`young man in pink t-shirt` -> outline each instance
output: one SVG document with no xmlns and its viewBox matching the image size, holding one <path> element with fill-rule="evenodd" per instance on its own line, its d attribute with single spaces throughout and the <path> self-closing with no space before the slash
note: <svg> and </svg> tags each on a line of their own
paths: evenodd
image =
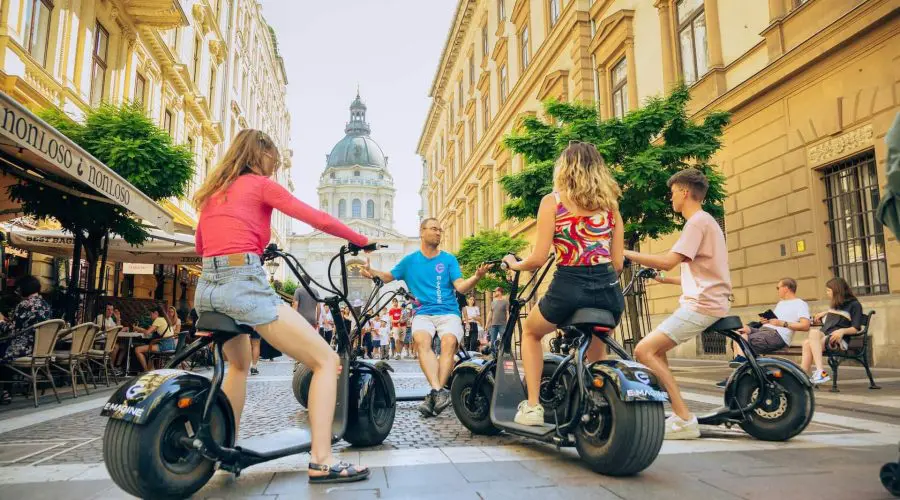
<svg viewBox="0 0 900 500">
<path fill-rule="evenodd" d="M 635 357 L 653 371 L 668 393 L 674 414 L 666 420 L 665 439 L 694 439 L 700 436 L 697 418 L 688 409 L 668 365 L 666 353 L 678 345 L 700 334 L 717 320 L 726 316 L 730 308 L 731 285 L 724 234 L 715 219 L 701 208 L 708 189 L 708 179 L 699 171 L 690 167 L 675 174 L 669 180 L 673 209 L 682 215 L 686 221 L 681 235 L 670 251 L 661 255 L 648 255 L 626 250 L 625 257 L 641 265 L 667 271 L 680 265 L 681 277 L 661 277 L 660 282 L 682 285 L 681 306 L 650 334 L 639 342 L 634 351 Z"/>
</svg>

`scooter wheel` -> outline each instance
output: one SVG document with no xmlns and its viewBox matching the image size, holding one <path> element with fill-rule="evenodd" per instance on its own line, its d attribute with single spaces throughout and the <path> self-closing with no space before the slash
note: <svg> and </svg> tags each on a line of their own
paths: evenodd
<svg viewBox="0 0 900 500">
<path fill-rule="evenodd" d="M 308 397 L 309 389 L 313 373 L 311 369 L 301 363 L 297 363 L 293 374 L 292 387 L 294 395 L 299 404 L 304 408 L 308 408 Z"/>
<path fill-rule="evenodd" d="M 611 476 L 627 476 L 636 474 L 647 468 L 656 458 L 663 444 L 665 421 L 663 403 L 650 401 L 628 402 L 622 401 L 612 383 L 607 383 L 587 400 L 586 408 L 591 416 L 588 422 L 580 422 L 575 431 L 575 441 L 578 454 L 591 468 L 594 472 Z M 606 400 L 604 405 L 589 402 L 597 396 Z"/>
<path fill-rule="evenodd" d="M 482 383 L 479 391 L 475 396 L 473 405 L 468 402 L 469 397 L 474 388 L 473 386 L 476 378 L 476 373 L 469 371 L 465 371 L 454 376 L 451 388 L 451 399 L 455 414 L 459 420 L 468 430 L 477 435 L 497 435 L 502 431 L 494 426 L 490 418 L 490 407 L 493 389 L 493 381 L 488 377 Z"/>
<path fill-rule="evenodd" d="M 343 439 L 352 445 L 358 447 L 374 446 L 382 443 L 390 433 L 396 415 L 396 400 L 394 383 L 388 372 L 384 371 L 382 375 L 386 385 L 375 383 L 372 388 L 364 397 L 367 401 L 359 401 L 358 395 L 350 395 L 351 398 L 357 397 L 356 401 L 351 401 L 347 426 Z M 352 379 L 350 387 L 354 386 Z"/>
<path fill-rule="evenodd" d="M 169 499 L 189 497 L 202 488 L 214 473 L 214 463 L 193 450 L 185 447 L 180 443 L 180 439 L 199 429 L 202 408 L 179 409 L 175 398 L 158 407 L 150 422 L 140 425 L 113 419 L 108 420 L 103 437 L 103 456 L 108 472 L 115 483 L 126 492 L 140 498 Z M 234 431 L 229 429 L 221 405 L 215 404 L 212 409 L 210 428 L 214 441 L 224 445 L 230 444 L 230 434 Z"/>
<path fill-rule="evenodd" d="M 738 425 L 754 438 L 766 441 L 786 441 L 801 433 L 811 421 L 814 410 L 814 392 L 788 370 L 782 370 L 782 377 L 776 381 L 781 386 L 777 394 L 773 394 Z M 734 392 L 736 400 L 731 402 L 732 406 L 737 405 L 746 406 L 758 396 L 758 384 L 755 377 L 748 373 L 742 376 L 736 381 L 737 385 Z"/>
<path fill-rule="evenodd" d="M 880 471 L 880 479 L 882 484 L 886 490 L 896 497 L 900 497 L 900 463 L 892 462 L 893 463 L 888 463 L 883 466 Z"/>
</svg>

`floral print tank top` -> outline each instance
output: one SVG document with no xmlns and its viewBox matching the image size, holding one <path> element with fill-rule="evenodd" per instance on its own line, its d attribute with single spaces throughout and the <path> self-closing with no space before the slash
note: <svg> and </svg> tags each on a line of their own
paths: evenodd
<svg viewBox="0 0 900 500">
<path fill-rule="evenodd" d="M 554 193 L 557 201 L 557 207 L 555 221 L 555 232 L 553 241 L 557 266 L 591 266 L 609 263 L 611 259 L 610 246 L 615 222 L 614 211 L 585 216 L 572 214 L 561 202 L 559 193 Z"/>
</svg>

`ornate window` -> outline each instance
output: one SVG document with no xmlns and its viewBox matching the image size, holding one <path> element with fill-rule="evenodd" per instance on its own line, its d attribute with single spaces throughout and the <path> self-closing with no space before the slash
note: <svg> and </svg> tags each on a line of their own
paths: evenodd
<svg viewBox="0 0 900 500">
<path fill-rule="evenodd" d="M 549 0 L 549 24 L 551 28 L 555 26 L 559 19 L 561 10 L 561 0 Z"/>
<path fill-rule="evenodd" d="M 611 85 L 613 105 L 613 115 L 617 118 L 623 118 L 628 109 L 627 65 L 627 60 L 624 58 L 613 67 L 611 74 Z"/>
<path fill-rule="evenodd" d="M 370 218 L 375 218 L 375 204 L 373 200 L 368 200 L 366 204 L 366 217 L 372 219 Z"/>
<path fill-rule="evenodd" d="M 874 152 L 870 150 L 827 167 L 823 170 L 828 212 L 828 225 L 831 237 L 829 244 L 832 256 L 831 269 L 835 276 L 845 278 L 855 295 L 885 294 L 890 292 L 886 257 L 884 227 L 875 215 L 880 199 L 877 171 Z"/>
<path fill-rule="evenodd" d="M 352 202 L 352 218 L 361 218 L 362 210 L 362 205 L 360 199 L 354 199 Z"/>
<path fill-rule="evenodd" d="M 338 211 L 338 217 L 343 218 L 347 217 L 346 216 L 346 204 L 347 204 L 345 199 L 341 199 L 339 200 Z"/>
<path fill-rule="evenodd" d="M 708 69 L 707 35 L 704 4 L 704 0 L 679 0 L 676 5 L 678 28 L 679 49 L 683 79 L 689 86 L 704 76 Z"/>
<path fill-rule="evenodd" d="M 169 109 L 165 109 L 164 113 L 163 122 L 163 128 L 168 132 L 171 137 L 174 137 L 174 127 L 173 114 Z"/>
<path fill-rule="evenodd" d="M 192 63 L 192 79 L 195 84 L 199 84 L 199 78 L 201 62 L 202 48 L 202 40 L 198 35 L 195 40 Z"/>
<path fill-rule="evenodd" d="M 489 42 L 488 27 L 486 22 L 482 27 L 482 55 L 483 59 L 487 58 L 489 54 Z"/>
<path fill-rule="evenodd" d="M 92 68 L 91 91 L 90 102 L 93 107 L 99 105 L 104 95 L 105 80 L 108 63 L 109 32 L 97 21 L 95 28 L 95 33 L 92 57 Z"/>
<path fill-rule="evenodd" d="M 483 129 L 483 133 L 485 133 L 490 123 L 491 114 L 490 113 L 490 97 L 488 92 L 486 92 L 482 98 L 482 111 Z"/>
<path fill-rule="evenodd" d="M 508 80 L 507 67 L 505 64 L 500 67 L 499 72 L 500 98 L 501 104 L 505 102 L 508 96 Z"/>
<path fill-rule="evenodd" d="M 506 14 L 504 0 L 497 0 L 498 23 L 499 24 L 506 20 Z"/>
<path fill-rule="evenodd" d="M 529 29 L 528 25 L 525 25 L 520 34 L 520 40 L 521 48 L 520 55 L 522 71 L 523 71 L 529 66 L 531 54 L 530 53 L 530 44 Z"/>
<path fill-rule="evenodd" d="M 53 3 L 49 0 L 26 0 L 26 6 L 24 26 L 24 48 L 42 65 L 46 66 L 46 59 L 50 28 L 50 23 L 53 7 Z"/>
<path fill-rule="evenodd" d="M 133 99 L 136 105 L 137 103 L 141 108 L 145 108 L 146 80 L 144 76 L 140 73 L 136 73 L 134 93 Z"/>
</svg>

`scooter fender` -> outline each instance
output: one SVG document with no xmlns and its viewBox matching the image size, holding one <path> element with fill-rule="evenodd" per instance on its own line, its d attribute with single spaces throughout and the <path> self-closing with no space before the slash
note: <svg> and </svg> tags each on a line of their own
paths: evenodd
<svg viewBox="0 0 900 500">
<path fill-rule="evenodd" d="M 378 385 L 386 384 L 383 377 L 380 374 L 394 371 L 392 367 L 384 361 L 380 361 L 374 364 L 363 361 L 358 361 L 358 367 L 351 375 L 349 383 L 349 396 L 351 400 L 351 415 L 355 406 L 357 411 L 362 412 L 368 412 L 372 410 L 371 405 L 372 399 L 370 396 L 376 389 Z M 391 396 L 390 406 L 396 403 L 394 393 L 388 392 Z"/>
<path fill-rule="evenodd" d="M 102 408 L 101 415 L 113 419 L 120 420 L 140 425 L 148 423 L 152 420 L 156 410 L 171 401 L 181 397 L 190 396 L 194 398 L 193 404 L 201 406 L 211 385 L 210 380 L 200 375 L 188 371 L 173 369 L 163 369 L 149 372 L 132 378 L 120 387 L 109 399 Z M 234 429 L 234 418 L 231 406 L 225 395 L 220 391 L 216 400 L 227 411 L 222 411 Z"/>
<path fill-rule="evenodd" d="M 627 360 L 603 360 L 590 364 L 589 371 L 593 376 L 602 376 L 606 383 L 612 383 L 622 401 L 629 402 L 645 401 L 668 402 L 668 393 L 662 389 L 655 374 L 648 368 L 638 362 Z M 588 381 L 588 389 L 593 387 Z"/>
<path fill-rule="evenodd" d="M 809 379 L 800 367 L 788 360 L 777 358 L 759 357 L 755 360 L 761 366 L 768 377 L 774 377 L 774 373 L 778 370 L 789 372 L 806 387 L 813 387 Z M 744 363 L 734 371 L 728 380 L 725 390 L 725 401 L 733 401 L 736 396 L 735 392 L 737 387 L 736 381 L 740 379 L 743 375 L 751 372 L 752 368 L 749 363 Z"/>
<path fill-rule="evenodd" d="M 460 374 L 468 372 L 476 375 L 480 372 L 487 362 L 485 359 L 474 358 L 467 361 L 457 364 L 451 372 L 450 380 Z"/>
</svg>

